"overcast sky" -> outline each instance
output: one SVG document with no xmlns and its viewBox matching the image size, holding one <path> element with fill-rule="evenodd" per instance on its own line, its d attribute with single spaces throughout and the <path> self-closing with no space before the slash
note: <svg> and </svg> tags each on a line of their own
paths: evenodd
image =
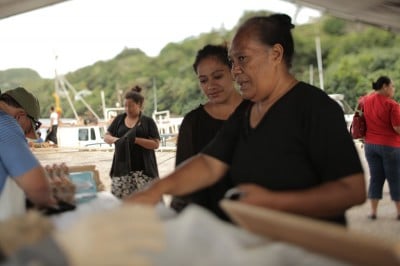
<svg viewBox="0 0 400 266">
<path fill-rule="evenodd" d="M 0 20 L 1 45 L 0 54 L 0 70 L 15 68 L 30 68 L 35 70 L 44 78 L 53 78 L 55 68 L 62 74 L 90 65 L 100 60 L 108 60 L 114 57 L 126 47 L 140 49 L 150 56 L 156 56 L 165 45 L 170 42 L 178 42 L 190 36 L 197 36 L 201 33 L 224 27 L 229 30 L 237 23 L 244 11 L 250 11 L 265 10 L 285 13 L 293 17 L 297 8 L 294 5 L 284 1 L 276 0 L 203 0 L 199 1 L 189 0 L 146 0 L 142 1 L 124 0 L 71 0 L 66 2 L 8 18 Z M 314 17 L 320 15 L 318 11 L 305 8 L 301 8 L 298 18 L 297 23 L 304 23 L 310 16 Z M 54 60 L 57 54 L 59 60 Z"/>
</svg>

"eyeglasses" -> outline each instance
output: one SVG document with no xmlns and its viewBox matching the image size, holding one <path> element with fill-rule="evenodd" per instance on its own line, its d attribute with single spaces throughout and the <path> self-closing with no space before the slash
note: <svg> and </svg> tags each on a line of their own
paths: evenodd
<svg viewBox="0 0 400 266">
<path fill-rule="evenodd" d="M 27 116 L 34 124 L 34 129 L 35 131 L 39 129 L 40 128 L 42 124 L 41 122 L 36 120 L 31 116 L 27 114 Z"/>
</svg>

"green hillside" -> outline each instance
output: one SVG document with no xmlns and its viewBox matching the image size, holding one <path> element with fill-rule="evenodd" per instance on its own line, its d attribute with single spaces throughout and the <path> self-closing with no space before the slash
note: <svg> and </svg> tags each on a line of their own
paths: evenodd
<svg viewBox="0 0 400 266">
<path fill-rule="evenodd" d="M 194 37 L 188 38 L 178 43 L 170 43 L 164 47 L 158 57 L 149 57 L 140 50 L 126 48 L 112 59 L 107 61 L 100 61 L 92 65 L 67 74 L 66 78 L 78 91 L 86 89 L 93 93 L 85 98 L 98 115 L 102 116 L 102 110 L 100 93 L 104 90 L 107 107 L 115 107 L 118 102 L 122 105 L 121 100 L 125 91 L 136 84 L 143 86 L 146 99 L 145 104 L 145 113 L 151 115 L 154 108 L 154 88 L 156 88 L 158 110 L 170 110 L 173 115 L 183 115 L 205 100 L 200 91 L 197 80 L 192 68 L 192 64 L 197 50 L 209 43 L 215 44 L 228 43 L 236 29 L 228 30 L 222 28 Z M 344 94 L 349 103 L 354 107 L 357 97 L 371 90 L 371 82 L 381 75 L 388 75 L 397 84 L 400 80 L 400 35 L 386 31 L 382 29 L 329 17 L 323 17 L 311 24 L 296 26 L 294 33 L 296 53 L 292 70 L 299 79 L 310 82 L 310 76 L 314 77 L 314 85 L 319 86 L 315 42 L 315 37 L 319 37 L 321 41 L 324 76 L 324 86 L 327 93 L 340 93 Z M 13 69 L 0 72 L 0 88 L 4 90 L 20 85 L 31 89 L 38 97 L 41 103 L 43 117 L 48 117 L 48 107 L 55 104 L 52 95 L 54 91 L 54 80 L 41 78 L 35 71 L 28 69 Z M 73 117 L 73 113 L 66 99 L 61 98 L 61 104 L 65 117 Z M 78 99 L 73 103 L 79 115 L 85 116 L 87 109 Z M 239 22 L 256 13 L 245 13 Z M 310 69 L 314 70 L 311 76 Z"/>
</svg>

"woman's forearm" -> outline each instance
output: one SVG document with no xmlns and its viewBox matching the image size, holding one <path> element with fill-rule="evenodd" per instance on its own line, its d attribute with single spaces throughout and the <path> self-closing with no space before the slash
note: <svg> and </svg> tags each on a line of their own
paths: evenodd
<svg viewBox="0 0 400 266">
<path fill-rule="evenodd" d="M 135 141 L 135 144 L 142 146 L 144 148 L 154 150 L 159 148 L 159 140 L 155 139 L 149 139 L 136 137 L 134 141 Z"/>
<path fill-rule="evenodd" d="M 116 142 L 119 138 L 115 137 L 108 133 L 106 133 L 104 137 L 104 142 L 106 142 L 108 144 L 112 144 Z"/>
</svg>

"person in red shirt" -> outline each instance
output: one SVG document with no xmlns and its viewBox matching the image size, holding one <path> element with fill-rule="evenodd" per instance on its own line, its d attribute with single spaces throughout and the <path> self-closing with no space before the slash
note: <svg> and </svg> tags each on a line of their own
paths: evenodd
<svg viewBox="0 0 400 266">
<path fill-rule="evenodd" d="M 375 92 L 363 97 L 364 109 L 364 115 L 366 120 L 367 128 L 365 139 L 365 153 L 370 172 L 370 182 L 368 190 L 368 197 L 371 203 L 371 213 L 368 217 L 373 220 L 377 218 L 377 210 L 379 201 L 382 197 L 382 191 L 385 180 L 389 181 L 388 182 L 391 198 L 395 203 L 397 210 L 397 219 L 400 220 L 400 126 L 400 105 L 393 99 L 395 88 L 389 77 L 381 76 L 371 85 Z"/>
</svg>

